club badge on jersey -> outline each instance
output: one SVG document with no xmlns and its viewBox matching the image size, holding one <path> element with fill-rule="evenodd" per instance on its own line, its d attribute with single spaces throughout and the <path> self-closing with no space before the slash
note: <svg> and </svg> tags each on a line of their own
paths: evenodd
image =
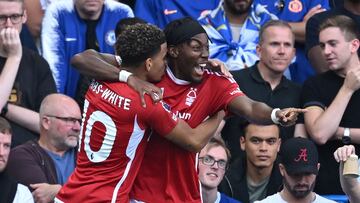
<svg viewBox="0 0 360 203">
<path fill-rule="evenodd" d="M 195 100 L 197 96 L 197 89 L 195 88 L 191 88 L 187 95 L 187 97 L 185 103 L 187 106 L 191 106 L 192 104 Z"/>
</svg>

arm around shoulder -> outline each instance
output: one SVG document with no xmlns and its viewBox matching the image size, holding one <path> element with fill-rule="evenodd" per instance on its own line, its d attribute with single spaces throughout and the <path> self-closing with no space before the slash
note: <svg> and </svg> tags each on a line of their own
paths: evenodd
<svg viewBox="0 0 360 203">
<path fill-rule="evenodd" d="M 221 121 L 223 120 L 225 113 L 222 111 L 220 111 L 193 129 L 183 120 L 179 120 L 178 124 L 175 127 L 169 134 L 165 136 L 165 138 L 183 148 L 189 151 L 194 152 L 199 152 L 208 142 L 214 134 Z"/>
<path fill-rule="evenodd" d="M 89 49 L 77 54 L 71 59 L 72 66 L 76 68 L 81 74 L 87 75 L 93 78 L 101 80 L 118 81 L 118 76 L 120 69 L 115 66 L 119 65 L 116 63 L 115 56 L 110 54 L 106 54 L 100 53 L 92 49 Z"/>
</svg>

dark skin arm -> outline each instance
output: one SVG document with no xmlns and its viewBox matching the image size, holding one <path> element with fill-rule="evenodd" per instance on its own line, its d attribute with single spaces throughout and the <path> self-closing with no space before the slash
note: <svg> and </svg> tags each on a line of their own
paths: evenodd
<svg viewBox="0 0 360 203">
<path fill-rule="evenodd" d="M 328 64 L 327 64 L 325 59 L 322 53 L 320 52 L 322 51 L 319 45 L 312 47 L 308 52 L 308 57 L 310 62 L 312 66 L 315 70 L 318 73 L 322 73 L 327 71 L 328 69 Z"/>
<path fill-rule="evenodd" d="M 77 54 L 71 59 L 71 63 L 81 74 L 86 75 L 99 80 L 114 81 L 119 81 L 118 77 L 120 70 L 116 61 L 114 55 L 100 53 L 94 50 L 90 49 Z M 128 85 L 138 92 L 140 96 L 143 107 L 146 107 L 144 96 L 145 93 L 151 96 L 153 101 L 157 102 L 162 99 L 162 94 L 161 89 L 150 83 L 140 79 L 134 76 L 130 76 L 127 81 Z"/>
<path fill-rule="evenodd" d="M 118 75 L 120 70 L 117 66 L 114 55 L 108 54 L 100 53 L 92 49 L 88 49 L 81 53 L 76 54 L 71 60 L 71 63 L 81 74 L 86 75 L 99 80 L 118 81 Z"/>
<path fill-rule="evenodd" d="M 225 115 L 224 111 L 220 111 L 199 125 L 195 128 L 191 128 L 185 121 L 179 119 L 179 122 L 173 130 L 169 134 L 165 136 L 165 138 L 177 145 L 185 149 L 186 150 L 194 152 L 198 152 L 207 144 L 209 140 L 213 137 L 216 130 Z"/>
<path fill-rule="evenodd" d="M 244 117 L 248 120 L 255 123 L 262 124 L 273 124 L 271 117 L 272 108 L 263 103 L 252 100 L 246 96 L 238 96 L 230 102 L 229 106 L 229 110 L 234 113 L 240 116 Z M 288 108 L 276 111 L 276 116 L 279 120 L 280 124 L 284 126 L 290 126 L 295 124 L 297 117 L 299 113 L 306 113 L 306 109 Z"/>
<path fill-rule="evenodd" d="M 92 49 L 88 49 L 81 53 L 76 54 L 71 60 L 71 63 L 81 74 L 86 75 L 99 80 L 114 81 L 119 81 L 118 77 L 120 70 L 119 64 L 115 61 L 115 56 L 111 54 L 100 53 Z M 128 85 L 138 92 L 140 96 L 143 107 L 147 107 L 144 98 L 145 93 L 151 96 L 153 101 L 157 102 L 162 99 L 162 94 L 161 89 L 150 83 L 146 81 L 139 79 L 134 76 L 130 76 L 127 81 Z M 221 61 L 214 59 L 209 60 L 209 64 L 208 68 L 210 68 L 213 70 L 218 71 L 229 77 L 232 77 L 231 73 L 228 70 L 225 65 Z"/>
</svg>

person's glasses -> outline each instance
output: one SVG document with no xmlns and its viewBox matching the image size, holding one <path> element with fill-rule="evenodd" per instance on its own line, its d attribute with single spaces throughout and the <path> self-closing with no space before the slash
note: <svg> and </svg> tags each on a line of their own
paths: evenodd
<svg viewBox="0 0 360 203">
<path fill-rule="evenodd" d="M 17 24 L 21 22 L 23 15 L 24 14 L 14 14 L 10 15 L 0 15 L 0 24 L 2 25 L 6 23 L 9 18 L 12 23 L 13 24 Z"/>
<path fill-rule="evenodd" d="M 213 158 L 209 156 L 205 156 L 203 157 L 199 157 L 199 158 L 202 162 L 203 164 L 209 166 L 213 166 L 216 162 L 218 166 L 218 167 L 222 169 L 226 169 L 227 165 L 227 161 L 223 160 L 219 160 L 217 161 Z"/>
<path fill-rule="evenodd" d="M 49 115 L 46 116 L 48 117 L 55 118 L 60 120 L 64 122 L 68 125 L 75 125 L 77 121 L 80 125 L 82 120 L 82 119 L 75 118 L 71 117 L 64 117 Z"/>
</svg>

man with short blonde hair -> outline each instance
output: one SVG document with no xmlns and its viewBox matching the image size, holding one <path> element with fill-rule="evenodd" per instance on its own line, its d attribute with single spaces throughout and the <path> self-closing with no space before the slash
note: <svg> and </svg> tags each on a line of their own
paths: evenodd
<svg viewBox="0 0 360 203">
<path fill-rule="evenodd" d="M 201 183 L 203 203 L 227 202 L 230 203 L 240 203 L 236 200 L 222 193 L 218 192 L 218 186 L 224 177 L 226 171 L 228 167 L 228 162 L 231 157 L 230 152 L 227 148 L 224 142 L 221 138 L 212 138 L 206 146 L 200 151 L 199 156 L 199 178 Z"/>
</svg>

